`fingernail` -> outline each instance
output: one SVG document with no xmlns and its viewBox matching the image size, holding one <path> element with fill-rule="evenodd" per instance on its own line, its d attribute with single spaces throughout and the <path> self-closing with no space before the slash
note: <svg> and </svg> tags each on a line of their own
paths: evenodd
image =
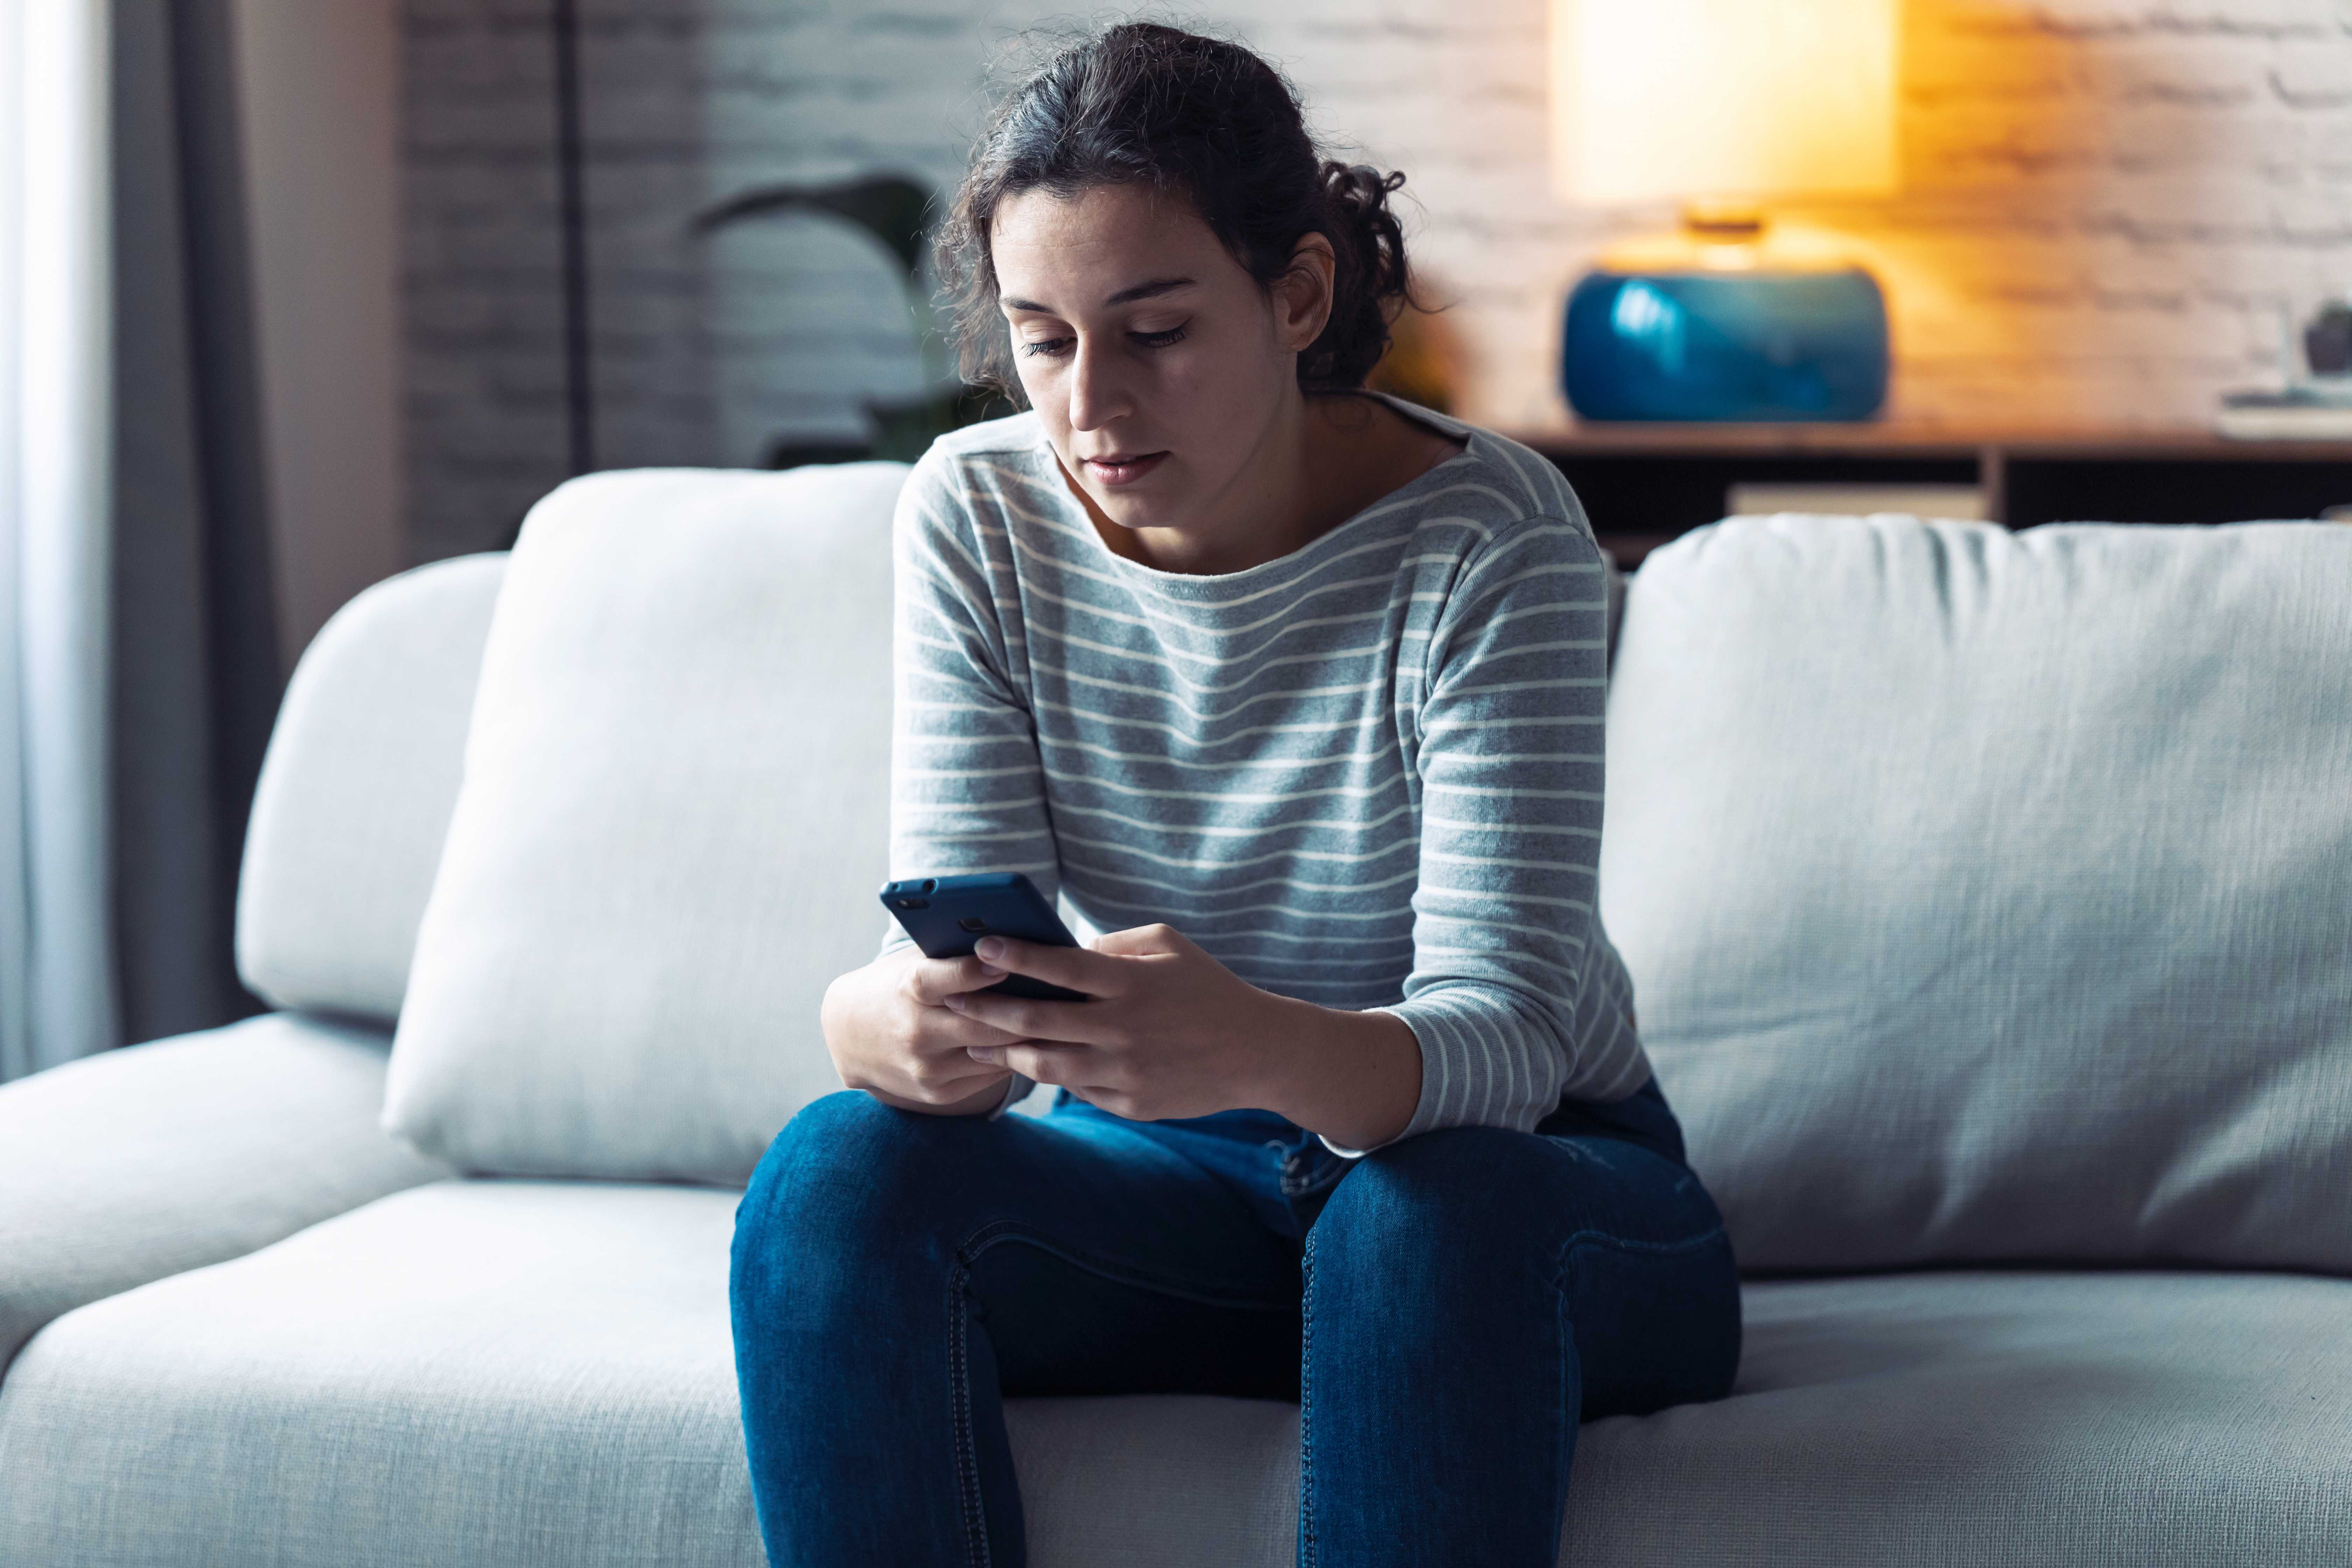
<svg viewBox="0 0 2352 1568">
<path fill-rule="evenodd" d="M 975 952 L 984 963 L 991 963 L 1002 957 L 1005 951 L 1004 942 L 1000 938 L 992 936 L 982 939 L 976 945 Z"/>
<path fill-rule="evenodd" d="M 961 1012 L 965 1009 L 965 999 L 962 994 L 954 994 L 945 999 L 944 1005 L 950 1009 Z"/>
<path fill-rule="evenodd" d="M 992 965 L 983 963 L 983 976 L 992 979 L 1000 978 L 1005 975 L 1008 972 Z"/>
<path fill-rule="evenodd" d="M 998 1059 L 996 1048 L 986 1047 L 967 1047 L 969 1058 L 978 1062 L 989 1065 L 995 1065 Z"/>
</svg>

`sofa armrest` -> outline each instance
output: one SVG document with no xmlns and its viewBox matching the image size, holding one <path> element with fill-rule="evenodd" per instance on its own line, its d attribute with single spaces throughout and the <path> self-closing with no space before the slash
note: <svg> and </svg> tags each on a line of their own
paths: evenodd
<svg viewBox="0 0 2352 1568">
<path fill-rule="evenodd" d="M 88 1058 L 0 1088 L 0 1370 L 45 1323 L 80 1305 L 165 1277 L 252 1252 L 302 1228 L 398 1190 L 448 1176 L 451 1171 L 383 1133 L 378 1125 L 388 1041 L 382 1033 L 286 1013 Z"/>
</svg>

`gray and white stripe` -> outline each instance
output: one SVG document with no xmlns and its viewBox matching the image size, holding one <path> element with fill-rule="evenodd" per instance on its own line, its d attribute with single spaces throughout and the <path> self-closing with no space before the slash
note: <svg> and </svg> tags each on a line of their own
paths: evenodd
<svg viewBox="0 0 2352 1568">
<path fill-rule="evenodd" d="M 1630 1022 L 1631 984 L 1595 913 L 1603 775 L 1605 581 L 1588 523 L 1560 474 L 1538 455 L 1482 430 L 1406 410 L 1467 440 L 1466 450 L 1296 553 L 1244 573 L 1213 577 L 1160 574 L 1110 553 L 1067 489 L 1033 415 L 1018 416 L 943 437 L 918 467 L 899 501 L 892 876 L 1022 870 L 1099 931 L 1164 921 L 1261 988 L 1338 1008 L 1388 1010 L 1409 1023 L 1423 1050 L 1423 1098 L 1405 1135 L 1456 1124 L 1529 1129 L 1564 1098 L 1607 1101 L 1635 1092 L 1651 1072 Z"/>
</svg>

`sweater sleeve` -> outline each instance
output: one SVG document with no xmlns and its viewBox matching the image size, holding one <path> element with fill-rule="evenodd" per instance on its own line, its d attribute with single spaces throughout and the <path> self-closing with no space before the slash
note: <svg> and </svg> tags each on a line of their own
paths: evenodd
<svg viewBox="0 0 2352 1568">
<path fill-rule="evenodd" d="M 1414 728 L 1422 809 L 1413 966 L 1392 1013 L 1412 1026 L 1423 1053 L 1422 1097 L 1402 1137 L 1456 1124 L 1530 1130 L 1567 1095 L 1608 1101 L 1637 1090 L 1650 1069 L 1623 1015 L 1625 997 L 1596 994 L 1594 956 L 1609 952 L 1595 914 L 1603 792 L 1607 597 L 1605 571 L 1591 533 L 1576 522 L 1538 518 L 1498 530 L 1470 553 L 1456 576 L 1428 645 Z"/>
<path fill-rule="evenodd" d="M 1024 650 L 1009 571 L 1001 597 L 990 560 L 1009 561 L 1003 522 L 986 520 L 957 480 L 955 468 L 936 449 L 908 479 L 895 518 L 894 719 L 891 771 L 890 878 L 1016 871 L 1025 873 L 1050 902 L 1059 892 L 1058 861 L 1044 795 L 1044 779 L 1034 724 L 1013 674 Z M 1033 1082 L 1016 1075 L 997 1114 L 1027 1095 Z M 894 921 L 882 947 L 886 953 L 911 944 Z"/>
<path fill-rule="evenodd" d="M 1024 655 L 1010 569 L 992 571 L 992 561 L 1010 563 L 1002 521 L 981 516 L 955 480 L 955 469 L 934 454 L 911 478 L 900 499 L 895 527 L 896 604 L 890 866 L 892 878 L 1015 871 L 1026 873 L 1050 900 L 1058 892 L 1058 863 L 1047 810 L 1035 725 L 1014 672 Z"/>
</svg>

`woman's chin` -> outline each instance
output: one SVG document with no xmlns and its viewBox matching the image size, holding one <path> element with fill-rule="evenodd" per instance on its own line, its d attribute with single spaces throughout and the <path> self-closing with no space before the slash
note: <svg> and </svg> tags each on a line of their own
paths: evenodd
<svg viewBox="0 0 2352 1568">
<path fill-rule="evenodd" d="M 1103 516 L 1123 531 L 1139 533 L 1149 531 L 1181 530 L 1186 514 L 1184 508 L 1171 504 L 1166 497 L 1137 493 L 1135 489 L 1124 488 L 1108 491 L 1089 486 L 1089 495 Z"/>
</svg>

